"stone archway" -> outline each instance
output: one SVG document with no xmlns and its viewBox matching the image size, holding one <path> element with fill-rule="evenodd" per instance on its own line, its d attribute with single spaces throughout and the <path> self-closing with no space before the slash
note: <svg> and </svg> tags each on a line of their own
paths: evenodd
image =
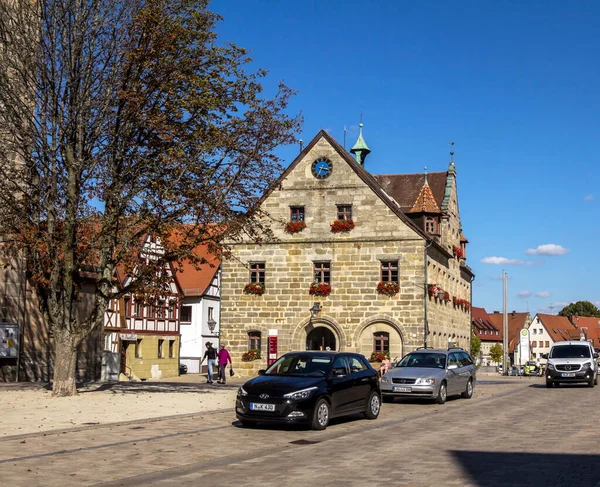
<svg viewBox="0 0 600 487">
<path fill-rule="evenodd" d="M 390 359 L 401 358 L 404 354 L 404 341 L 405 343 L 404 331 L 401 326 L 393 320 L 386 317 L 373 317 L 356 330 L 356 346 L 357 352 L 362 354 L 369 358 L 374 350 L 376 339 L 379 343 L 387 341 L 387 348 L 389 351 Z"/>
<path fill-rule="evenodd" d="M 334 351 L 338 349 L 336 337 L 334 333 L 327 327 L 323 326 L 316 326 L 307 333 L 306 342 L 306 350 L 330 350 Z"/>
<path fill-rule="evenodd" d="M 308 339 L 309 335 L 313 337 L 318 337 L 322 334 L 327 336 L 330 344 L 325 346 L 330 346 L 331 350 L 340 351 L 344 351 L 344 347 L 348 339 L 341 328 L 336 324 L 334 320 L 325 316 L 312 320 L 304 320 L 297 325 L 292 333 L 289 351 L 298 350 L 306 350 L 309 344 Z M 332 347 L 332 343 L 334 343 L 335 348 Z M 320 345 L 323 345 L 322 340 Z"/>
</svg>

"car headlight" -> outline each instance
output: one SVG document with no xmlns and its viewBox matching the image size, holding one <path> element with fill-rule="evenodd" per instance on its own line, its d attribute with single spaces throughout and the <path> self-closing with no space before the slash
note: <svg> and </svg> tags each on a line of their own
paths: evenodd
<svg viewBox="0 0 600 487">
<path fill-rule="evenodd" d="M 238 392 L 237 390 L 237 395 L 240 396 L 247 396 L 248 394 L 244 389 L 243 387 L 239 387 Z"/>
<path fill-rule="evenodd" d="M 547 366 L 548 370 L 555 370 L 555 368 L 553 364 L 552 363 L 548 363 Z"/>
<path fill-rule="evenodd" d="M 436 383 L 435 379 L 431 378 L 420 378 L 416 380 L 415 385 L 432 385 Z"/>
<path fill-rule="evenodd" d="M 390 377 L 384 376 L 381 380 L 382 383 L 390 383 L 391 381 Z"/>
<path fill-rule="evenodd" d="M 294 400 L 304 400 L 309 398 L 317 389 L 317 387 L 313 387 L 305 389 L 286 394 L 282 397 L 289 399 Z"/>
<path fill-rule="evenodd" d="M 592 364 L 589 362 L 587 362 L 582 365 L 582 370 L 586 370 L 590 368 L 591 368 Z"/>
</svg>

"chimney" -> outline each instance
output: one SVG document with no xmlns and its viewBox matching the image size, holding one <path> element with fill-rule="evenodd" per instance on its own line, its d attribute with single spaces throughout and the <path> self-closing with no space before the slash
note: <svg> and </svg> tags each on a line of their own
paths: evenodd
<svg viewBox="0 0 600 487">
<path fill-rule="evenodd" d="M 571 314 L 569 314 L 568 317 L 569 320 L 572 325 L 576 328 L 578 328 L 578 327 L 573 318 L 573 315 Z"/>
<path fill-rule="evenodd" d="M 498 314 L 501 312 L 497 311 L 494 311 L 493 314 Z M 600 323 L 599 321 L 599 325 L 600 327 Z"/>
<path fill-rule="evenodd" d="M 514 319 L 516 311 L 514 309 L 511 314 L 511 315 Z"/>
</svg>

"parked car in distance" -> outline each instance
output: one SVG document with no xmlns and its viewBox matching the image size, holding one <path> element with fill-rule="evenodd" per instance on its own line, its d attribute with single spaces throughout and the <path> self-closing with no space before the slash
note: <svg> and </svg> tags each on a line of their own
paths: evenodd
<svg viewBox="0 0 600 487">
<path fill-rule="evenodd" d="M 459 394 L 468 399 L 472 397 L 476 381 L 476 370 L 473 360 L 463 348 L 438 349 L 420 348 L 408 354 L 393 368 L 383 376 L 381 386 L 382 397 L 384 402 L 391 402 L 397 397 L 429 398 L 434 400 L 439 404 L 444 404 L 448 396 Z"/>
<path fill-rule="evenodd" d="M 541 357 L 547 359 L 545 374 L 547 387 L 552 387 L 561 383 L 569 383 L 586 382 L 590 388 L 598 384 L 598 359 L 599 355 L 594 349 L 591 343 L 587 341 L 565 341 L 563 342 L 557 342 L 553 344 L 549 354 L 543 354 Z"/>
<path fill-rule="evenodd" d="M 332 352 L 313 352 L 307 351 L 286 353 L 267 369 L 259 371 L 259 376 L 249 380 L 238 390 L 236 401 L 236 416 L 243 425 L 250 426 L 261 422 L 278 423 L 304 423 L 310 425 L 312 429 L 319 430 L 326 429 L 331 418 L 362 412 L 367 419 L 377 419 L 381 405 L 381 395 L 378 375 L 363 355 L 354 353 Z"/>
<path fill-rule="evenodd" d="M 188 368 L 187 365 L 183 364 L 179 364 L 179 374 L 182 375 L 187 373 L 188 372 Z"/>
</svg>

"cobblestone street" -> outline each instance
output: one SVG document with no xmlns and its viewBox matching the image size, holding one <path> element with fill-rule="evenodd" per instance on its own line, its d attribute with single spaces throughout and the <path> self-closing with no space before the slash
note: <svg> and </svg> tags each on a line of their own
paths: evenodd
<svg viewBox="0 0 600 487">
<path fill-rule="evenodd" d="M 431 485 L 512 486 L 600 486 L 600 447 L 598 443 L 600 420 L 595 413 L 600 389 L 574 386 L 547 389 L 540 379 L 482 376 L 472 400 L 452 399 L 442 406 L 424 402 L 402 401 L 384 405 L 379 420 L 369 421 L 356 417 L 334 421 L 326 431 L 314 432 L 299 428 L 264 427 L 253 429 L 242 428 L 235 420 L 233 408 L 223 411 L 8 437 L 0 439 L 0 464 L 3 486 L 62 486 L 101 485 L 105 486 L 232 485 L 290 486 L 303 485 L 337 486 L 344 485 L 427 486 Z"/>
</svg>

